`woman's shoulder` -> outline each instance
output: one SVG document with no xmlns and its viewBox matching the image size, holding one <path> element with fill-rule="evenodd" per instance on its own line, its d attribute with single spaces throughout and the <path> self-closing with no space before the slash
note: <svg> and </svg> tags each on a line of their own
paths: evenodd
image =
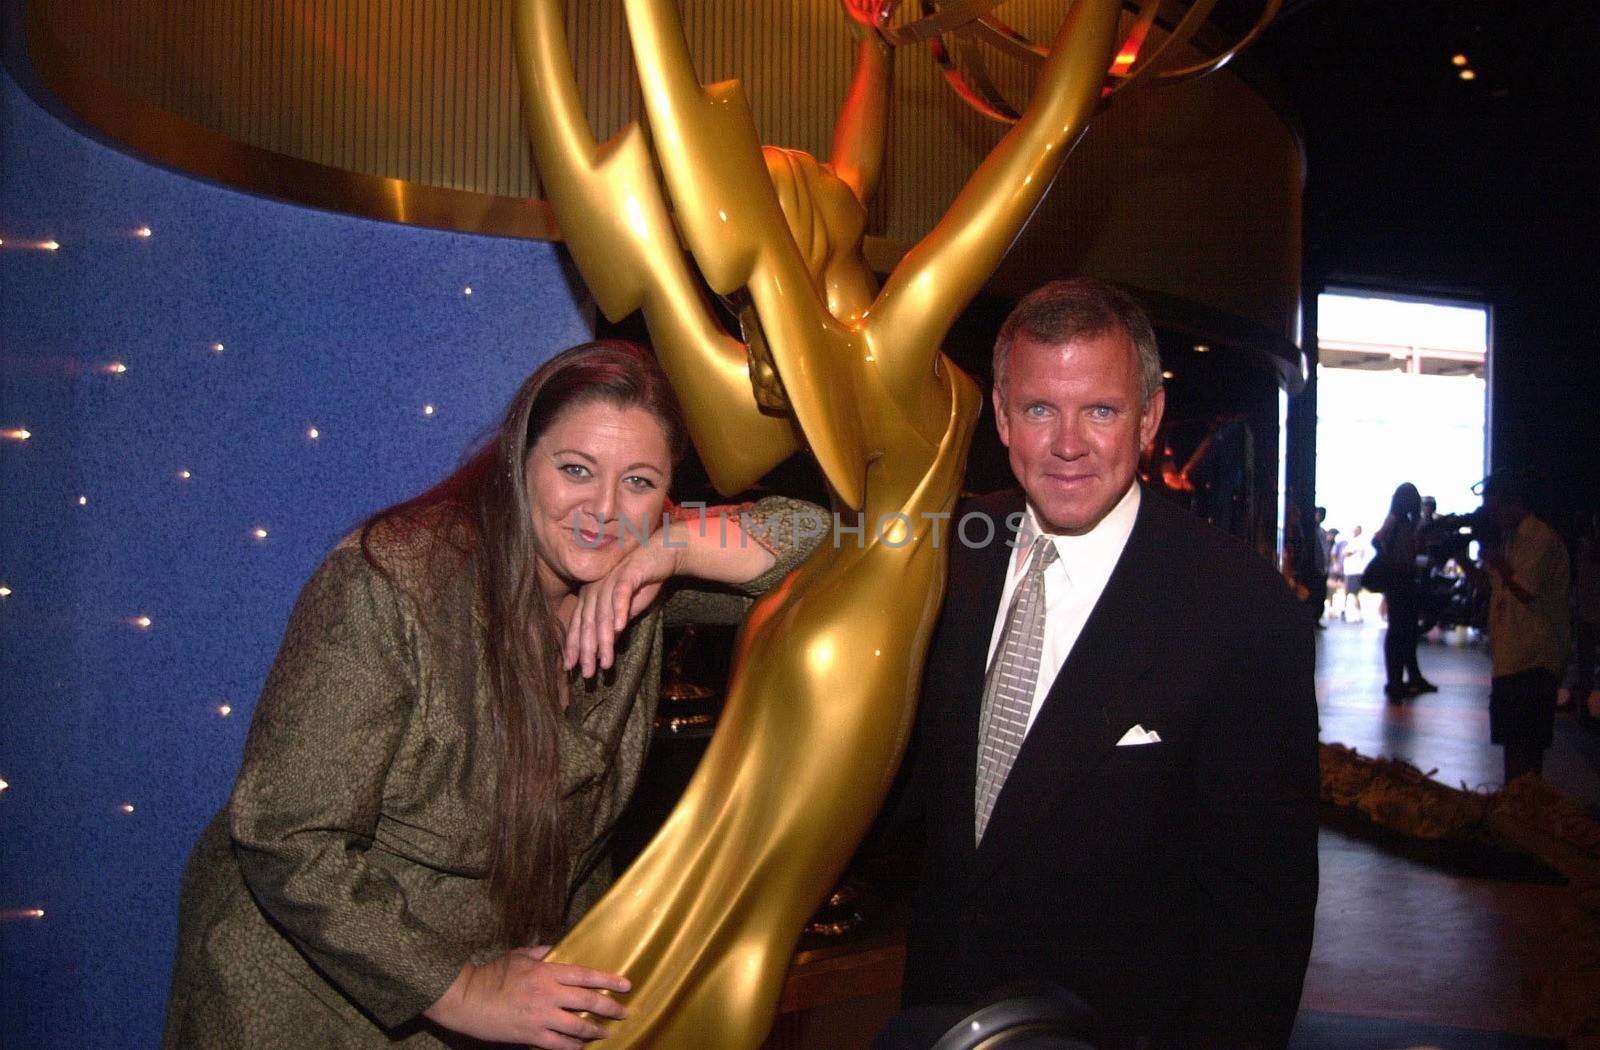
<svg viewBox="0 0 1600 1050">
<path fill-rule="evenodd" d="M 437 582 L 458 576 L 471 565 L 477 546 L 475 533 L 466 514 L 454 507 L 404 508 L 380 514 L 346 535 L 330 553 L 329 564 L 350 565 L 358 561 L 404 588 L 430 580 Z"/>
</svg>

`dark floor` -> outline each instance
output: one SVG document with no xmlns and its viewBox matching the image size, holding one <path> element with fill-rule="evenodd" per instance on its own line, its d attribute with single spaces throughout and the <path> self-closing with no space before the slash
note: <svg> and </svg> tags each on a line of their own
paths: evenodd
<svg viewBox="0 0 1600 1050">
<path fill-rule="evenodd" d="M 1317 933 L 1294 1050 L 1392 1050 L 1403 1047 L 1440 1047 L 1444 1050 L 1551 1045 L 1521 1037 L 1543 1037 L 1526 985 L 1530 976 L 1552 957 L 1566 892 L 1558 886 L 1532 881 L 1470 877 L 1412 859 L 1334 829 L 1322 831 L 1322 876 Z M 1401 705 L 1385 703 L 1381 654 L 1383 627 L 1373 600 L 1362 625 L 1334 622 L 1319 633 L 1318 682 L 1323 740 L 1350 745 L 1365 754 L 1403 758 L 1447 783 L 1489 788 L 1501 783 L 1501 751 L 1489 744 L 1486 705 L 1490 664 L 1481 646 L 1460 635 L 1425 641 L 1419 653 L 1424 674 L 1441 690 Z M 1600 734 L 1559 717 L 1555 745 L 1547 756 L 1545 775 L 1565 795 L 1600 808 Z"/>
</svg>

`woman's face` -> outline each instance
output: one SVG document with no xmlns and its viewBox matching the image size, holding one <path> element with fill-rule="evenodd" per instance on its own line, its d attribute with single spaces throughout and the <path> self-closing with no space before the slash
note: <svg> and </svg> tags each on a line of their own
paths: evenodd
<svg viewBox="0 0 1600 1050">
<path fill-rule="evenodd" d="M 602 400 L 573 405 L 557 415 L 530 451 L 524 466 L 532 526 L 539 550 L 541 583 L 548 593 L 563 593 L 604 576 L 645 535 L 653 535 L 662 525 L 661 516 L 671 476 L 671 456 L 664 428 L 652 414 L 638 407 L 623 408 Z"/>
</svg>

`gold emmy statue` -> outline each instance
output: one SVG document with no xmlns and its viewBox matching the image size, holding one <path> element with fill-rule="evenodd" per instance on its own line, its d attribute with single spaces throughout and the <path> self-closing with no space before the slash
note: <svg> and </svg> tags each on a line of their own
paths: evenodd
<svg viewBox="0 0 1600 1050">
<path fill-rule="evenodd" d="M 878 287 L 861 251 L 868 199 L 880 172 L 886 129 L 894 0 L 845 0 L 860 43 L 856 71 L 826 164 L 798 151 L 761 146 L 740 83 L 701 85 L 672 0 L 623 0 L 651 134 L 632 124 L 599 145 L 580 104 L 561 0 L 518 0 L 515 30 L 526 115 L 539 170 L 570 252 L 602 311 L 615 320 L 640 309 L 714 485 L 727 494 L 744 489 L 801 447 L 816 458 L 848 531 L 817 521 L 830 535 L 815 554 L 752 609 L 739 638 L 723 714 L 707 752 L 679 804 L 637 861 L 555 948 L 550 958 L 622 972 L 632 980 L 627 1019 L 612 1025 L 606 1047 L 663 1050 L 745 1050 L 759 1046 L 769 1029 L 799 931 L 839 877 L 888 790 L 908 740 L 927 643 L 943 594 L 950 519 L 981 397 L 975 384 L 940 352 L 943 337 L 1019 233 L 1112 84 L 1149 75 L 1149 64 L 1118 62 L 1120 0 L 1074 0 L 1049 52 L 1033 49 L 1041 64 L 1034 98 L 938 223 Z M 990 3 L 947 3 L 901 34 L 934 39 L 983 27 Z M 685 248 L 710 289 L 741 304 L 739 338 L 718 323 L 687 263 Z M 1158 5 L 1149 0 L 1134 20 L 1141 42 Z"/>
</svg>

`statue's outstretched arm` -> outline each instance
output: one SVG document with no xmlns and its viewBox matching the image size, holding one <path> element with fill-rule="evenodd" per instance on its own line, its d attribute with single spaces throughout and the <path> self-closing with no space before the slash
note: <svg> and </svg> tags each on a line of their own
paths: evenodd
<svg viewBox="0 0 1600 1050">
<path fill-rule="evenodd" d="M 835 174 L 848 185 L 862 204 L 866 205 L 875 191 L 882 169 L 885 148 L 893 51 L 875 29 L 887 4 L 886 0 L 845 0 L 845 9 L 854 23 L 853 29 L 859 40 L 855 73 L 835 130 L 831 156 L 831 166 Z"/>
<path fill-rule="evenodd" d="M 614 320 L 642 308 L 658 356 L 679 395 L 692 436 L 714 484 L 726 494 L 745 489 L 798 448 L 792 421 L 760 412 L 750 381 L 747 347 L 724 331 L 708 308 L 680 250 L 640 128 L 631 123 L 604 145 L 597 145 L 580 100 L 573 72 L 562 0 L 518 0 L 515 34 L 526 119 L 544 189 L 561 222 L 564 240 L 601 309 Z"/>
<path fill-rule="evenodd" d="M 1056 38 L 1028 109 L 971 177 L 940 223 L 907 254 L 886 282 L 867 319 L 868 333 L 882 352 L 895 356 L 897 368 L 919 369 L 930 362 L 954 320 L 989 277 L 1042 198 L 1065 157 L 1096 111 L 1118 36 L 1120 0 L 1075 0 Z M 907 355 L 924 355 L 931 360 L 907 362 Z"/>
</svg>

